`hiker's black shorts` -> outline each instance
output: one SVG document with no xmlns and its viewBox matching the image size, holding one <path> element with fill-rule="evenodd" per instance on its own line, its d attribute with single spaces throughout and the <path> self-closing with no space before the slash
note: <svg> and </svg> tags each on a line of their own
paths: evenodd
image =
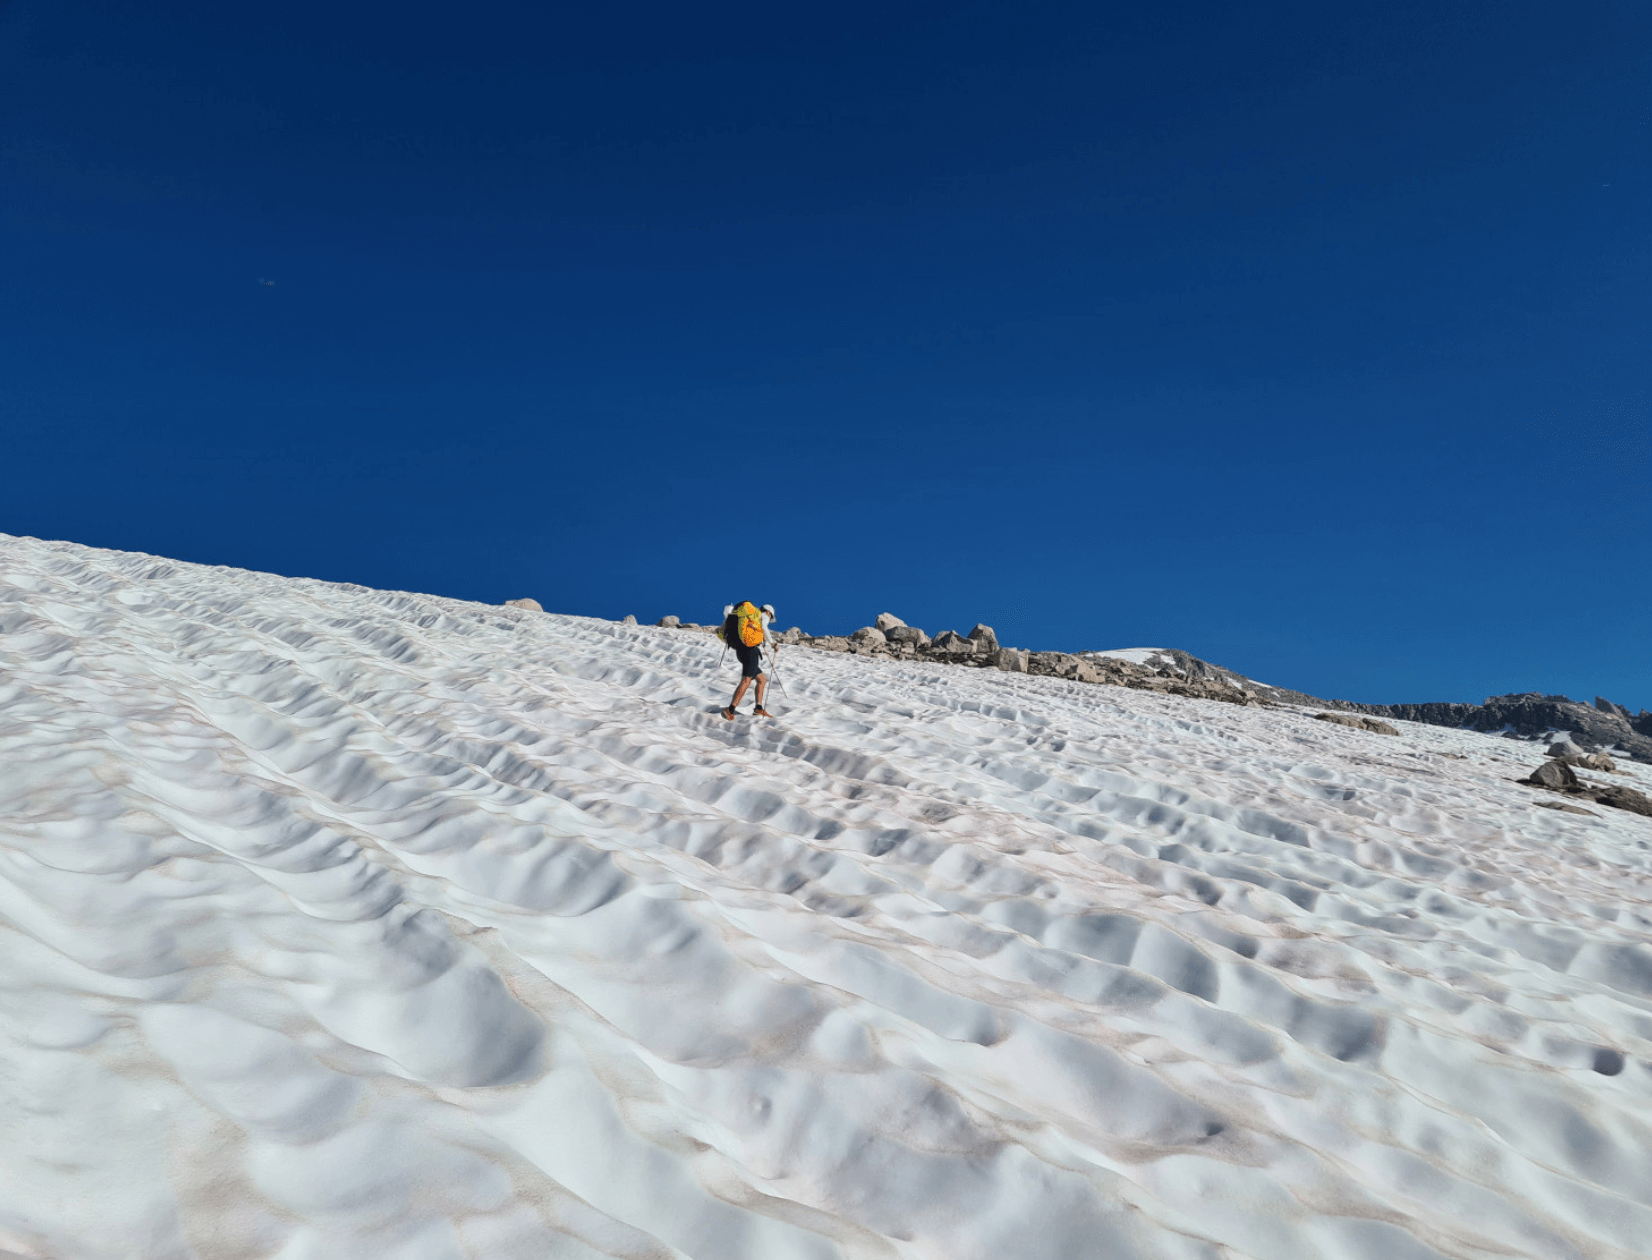
<svg viewBox="0 0 1652 1260">
<path fill-rule="evenodd" d="M 736 644 L 733 649 L 742 667 L 742 676 L 746 678 L 758 677 L 761 672 L 759 647 Z"/>
</svg>

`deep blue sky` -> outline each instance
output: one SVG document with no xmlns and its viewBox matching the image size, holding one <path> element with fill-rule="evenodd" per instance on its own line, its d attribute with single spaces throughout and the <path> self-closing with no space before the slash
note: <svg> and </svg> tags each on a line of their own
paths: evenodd
<svg viewBox="0 0 1652 1260">
<path fill-rule="evenodd" d="M 1652 706 L 1648 347 L 1652 345 L 1652 8 L 1643 3 L 895 3 L 838 5 L 209 3 L 13 0 L 0 20 L 0 531 L 490 601 L 531 593 L 553 611 L 712 620 L 729 598 L 773 599 L 785 624 L 846 632 L 887 608 L 933 631 L 984 620 L 1024 647 L 1178 646 L 1277 684 L 1369 701 L 1464 699 L 1529 688 Z"/>
</svg>

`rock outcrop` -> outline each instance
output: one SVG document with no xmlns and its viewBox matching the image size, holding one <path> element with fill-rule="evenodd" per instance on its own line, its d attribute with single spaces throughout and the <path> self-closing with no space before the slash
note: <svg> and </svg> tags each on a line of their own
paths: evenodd
<svg viewBox="0 0 1652 1260">
<path fill-rule="evenodd" d="M 1523 693 L 1489 697 L 1482 705 L 1443 703 L 1369 705 L 1338 701 L 1325 701 L 1326 708 L 1490 733 L 1505 732 L 1529 739 L 1563 731 L 1583 753 L 1615 746 L 1637 761 L 1652 762 L 1652 715 L 1643 710 L 1635 719 L 1624 718 L 1622 707 L 1608 704 L 1611 711 L 1574 701 L 1562 695 Z"/>
<path fill-rule="evenodd" d="M 1617 767 L 1614 761 L 1602 752 L 1588 753 L 1569 740 L 1561 740 L 1550 745 L 1546 754 L 1551 758 L 1568 765 L 1608 772 L 1616 772 Z"/>
<path fill-rule="evenodd" d="M 1098 666 L 1089 659 L 1074 654 L 1055 652 L 1032 652 L 1029 657 L 1029 673 L 1089 683 L 1109 681 Z"/>
<path fill-rule="evenodd" d="M 1364 715 L 1322 712 L 1314 715 L 1314 719 L 1380 734 L 1397 736 L 1401 733 L 1397 728 L 1382 720 Z"/>
<path fill-rule="evenodd" d="M 1055 677 L 1092 684 L 1104 683 L 1192 698 L 1211 699 L 1242 705 L 1259 705 L 1267 702 L 1234 681 L 1237 676 L 1179 652 L 1152 667 L 1106 656 L 1031 651 L 1001 645 L 993 628 L 978 623 L 967 637 L 948 628 L 931 639 L 921 628 L 906 625 L 891 614 L 882 614 L 877 621 L 895 624 L 866 626 L 846 638 L 831 636 L 811 638 L 799 635 L 797 640 L 817 649 L 982 668 Z"/>
<path fill-rule="evenodd" d="M 1164 673 L 1152 667 L 1112 657 L 1051 652 L 1029 653 L 1029 673 L 1089 683 L 1102 683 L 1193 698 L 1208 699 L 1243 705 L 1261 705 L 1263 701 L 1219 676 L 1192 678 L 1180 672 Z"/>
<path fill-rule="evenodd" d="M 1600 817 L 1594 812 L 1563 801 L 1537 800 L 1533 803 L 1538 807 L 1553 810 L 1591 817 Z"/>
<path fill-rule="evenodd" d="M 660 618 L 656 624 L 658 627 L 669 628 L 680 628 L 682 623 L 678 617 L 674 615 L 668 615 Z"/>
<path fill-rule="evenodd" d="M 921 628 L 912 626 L 890 613 L 881 613 L 873 625 L 862 627 L 846 638 L 834 636 L 810 637 L 794 630 L 778 637 L 782 643 L 805 643 L 819 650 L 849 652 L 857 655 L 874 656 L 991 668 L 1018 673 L 1039 672 L 1031 668 L 1032 654 L 1026 650 L 1001 645 L 991 627 L 978 623 L 967 637 L 948 629 L 932 638 Z M 1086 668 L 1081 676 L 1084 681 L 1102 681 L 1099 672 Z"/>
<path fill-rule="evenodd" d="M 530 598 L 506 600 L 504 606 L 517 608 L 537 612 L 544 612 L 542 606 L 535 600 Z"/>
<path fill-rule="evenodd" d="M 1591 785 L 1585 789 L 1588 797 L 1598 803 L 1652 818 L 1652 798 L 1634 789 L 1615 784 Z"/>
<path fill-rule="evenodd" d="M 1565 761 L 1555 759 L 1547 762 L 1527 777 L 1518 782 L 1652 818 L 1652 799 L 1639 791 L 1616 784 L 1601 784 L 1580 780 Z"/>
<path fill-rule="evenodd" d="M 888 641 L 883 631 L 874 626 L 867 626 L 857 630 L 849 637 L 852 649 L 863 654 L 871 654 L 877 649 L 887 646 Z"/>
</svg>

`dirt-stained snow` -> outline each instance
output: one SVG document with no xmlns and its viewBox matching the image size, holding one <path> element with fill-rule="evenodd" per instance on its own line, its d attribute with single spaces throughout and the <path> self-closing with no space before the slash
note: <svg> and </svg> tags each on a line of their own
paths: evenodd
<svg viewBox="0 0 1652 1260">
<path fill-rule="evenodd" d="M 1645 1256 L 1652 1228 L 1652 820 L 1605 810 L 1595 819 L 1536 807 L 1532 748 L 1491 736 L 1404 723 L 1399 740 L 1263 710 L 989 671 L 787 650 L 772 724 L 718 718 L 734 676 L 709 636 L 204 567 L 0 535 L 0 1251 L 54 1260 L 582 1258 L 1044 1260 L 1399 1260 Z M 1615 780 L 1648 788 L 1646 767 Z"/>
</svg>

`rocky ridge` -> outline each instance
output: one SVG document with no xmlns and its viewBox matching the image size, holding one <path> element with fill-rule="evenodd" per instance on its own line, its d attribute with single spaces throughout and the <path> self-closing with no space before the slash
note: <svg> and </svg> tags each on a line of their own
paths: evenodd
<svg viewBox="0 0 1652 1260">
<path fill-rule="evenodd" d="M 992 627 L 978 623 L 966 635 L 947 628 L 932 637 L 887 612 L 848 636 L 810 636 L 795 627 L 779 636 L 781 642 L 866 656 L 1002 670 L 1090 683 L 1100 683 L 1243 705 L 1260 705 L 1269 701 L 1238 682 L 1238 676 L 1179 652 L 1166 652 L 1163 659 L 1139 663 L 1101 654 L 1034 651 L 1001 644 Z"/>
<path fill-rule="evenodd" d="M 1372 705 L 1341 701 L 1325 702 L 1326 707 L 1380 717 L 1535 739 L 1566 733 L 1583 753 L 1616 746 L 1634 760 L 1652 763 L 1652 713 L 1644 709 L 1632 716 L 1626 708 L 1598 696 L 1592 706 L 1561 695 L 1521 693 L 1490 697 L 1481 705 L 1442 702 L 1415 704 Z"/>
<path fill-rule="evenodd" d="M 1380 705 L 1325 698 L 1262 683 L 1177 649 L 1152 649 L 1138 660 L 1103 652 L 1034 651 L 1001 645 L 992 627 L 977 623 L 966 636 L 948 628 L 933 636 L 887 612 L 849 635 L 811 636 L 796 626 L 776 636 L 781 643 L 866 656 L 1005 670 L 1240 704 L 1305 707 L 1376 719 L 1376 723 L 1346 722 L 1377 733 L 1397 733 L 1380 718 L 1509 735 L 1530 740 L 1567 736 L 1582 756 L 1613 747 L 1634 761 L 1652 764 L 1652 710 L 1637 713 L 1597 695 L 1592 706 L 1563 696 L 1521 693 L 1490 697 L 1482 704 L 1439 702 Z M 670 615 L 656 625 L 713 634 L 717 627 L 685 623 Z"/>
</svg>

